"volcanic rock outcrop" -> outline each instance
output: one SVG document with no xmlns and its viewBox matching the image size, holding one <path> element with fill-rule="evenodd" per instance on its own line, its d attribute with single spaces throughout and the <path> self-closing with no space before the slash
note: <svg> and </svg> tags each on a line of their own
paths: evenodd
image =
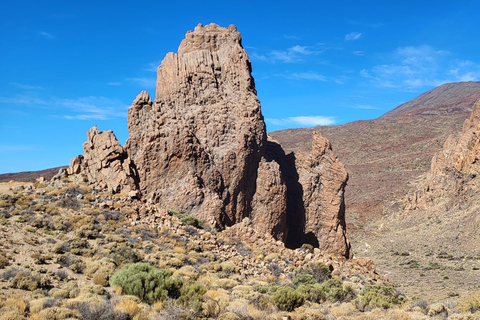
<svg viewBox="0 0 480 320">
<path fill-rule="evenodd" d="M 116 138 L 112 131 L 99 131 L 95 125 L 87 133 L 87 140 L 83 145 L 84 155 L 79 155 L 72 159 L 67 172 L 70 175 L 78 174 L 82 180 L 94 183 L 99 187 L 114 193 L 123 192 L 129 192 L 137 190 L 138 176 L 134 165 Z"/>
<path fill-rule="evenodd" d="M 466 193 L 473 189 L 477 189 L 479 184 L 476 178 L 480 172 L 480 99 L 474 104 L 470 118 L 465 120 L 460 137 L 451 134 L 445 142 L 443 149 L 436 155 L 432 159 L 430 172 L 428 174 L 422 189 L 417 191 L 412 196 L 407 197 L 406 209 L 410 209 L 423 208 L 436 199 L 446 197 L 459 203 L 465 198 Z"/>
<path fill-rule="evenodd" d="M 162 207 L 194 215 L 221 229 L 250 218 L 259 234 L 268 234 L 292 247 L 297 247 L 304 243 L 310 243 L 323 250 L 348 257 L 352 255 L 345 231 L 343 195 L 348 174 L 333 152 L 327 139 L 316 133 L 311 153 L 286 154 L 278 143 L 267 140 L 266 130 L 251 71 L 251 63 L 241 44 L 241 35 L 234 26 L 224 28 L 211 24 L 206 26 L 198 25 L 181 43 L 177 54 L 169 53 L 158 68 L 155 101 L 143 90 L 137 97 L 128 111 L 128 123 L 129 137 L 123 149 L 113 143 L 129 165 L 124 166 L 125 177 L 133 177 L 144 200 Z M 79 160 L 73 160 L 68 173 L 82 173 L 85 166 L 76 165 Z"/>
</svg>

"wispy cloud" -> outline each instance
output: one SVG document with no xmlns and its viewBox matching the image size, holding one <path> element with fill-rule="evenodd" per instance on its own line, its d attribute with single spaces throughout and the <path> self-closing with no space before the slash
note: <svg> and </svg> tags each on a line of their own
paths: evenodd
<svg viewBox="0 0 480 320">
<path fill-rule="evenodd" d="M 381 110 L 381 108 L 376 107 L 369 105 L 350 105 L 352 106 L 348 106 L 348 108 L 358 109 L 369 110 Z"/>
<path fill-rule="evenodd" d="M 17 95 L 13 97 L 0 97 L 0 104 L 17 105 L 27 108 L 39 108 L 49 110 L 43 114 L 50 114 L 68 119 L 89 120 L 87 119 L 104 120 L 122 117 L 125 117 L 128 106 L 116 99 L 99 96 L 92 96 L 76 98 L 62 98 L 56 97 L 40 98 L 26 94 L 22 95 Z"/>
<path fill-rule="evenodd" d="M 13 152 L 30 151 L 34 151 L 39 149 L 39 147 L 35 145 L 30 145 L 16 144 L 18 145 L 12 144 L 4 144 L 0 143 L 0 153 L 9 153 Z"/>
<path fill-rule="evenodd" d="M 364 51 L 353 51 L 353 54 L 359 56 L 364 56 L 365 52 L 364 54 Z"/>
<path fill-rule="evenodd" d="M 327 78 L 325 76 L 315 72 L 311 71 L 307 72 L 302 72 L 294 73 L 290 76 L 293 78 L 298 79 L 310 80 L 326 82 L 327 80 Z"/>
<path fill-rule="evenodd" d="M 41 90 L 45 89 L 44 87 L 32 85 L 24 84 L 13 82 L 11 84 L 18 88 L 28 90 Z"/>
<path fill-rule="evenodd" d="M 53 40 L 55 37 L 51 34 L 44 31 L 39 31 L 39 35 L 45 38 Z"/>
<path fill-rule="evenodd" d="M 147 64 L 147 65 L 144 70 L 150 72 L 157 72 L 157 69 L 160 64 L 161 64 L 161 60 L 157 60 L 159 61 L 152 62 Z"/>
<path fill-rule="evenodd" d="M 271 118 L 266 118 L 265 121 L 269 124 L 279 126 L 295 126 L 306 127 L 324 125 L 332 125 L 336 122 L 334 117 L 318 116 L 294 116 L 296 117 L 279 118 L 281 119 Z"/>
<path fill-rule="evenodd" d="M 296 40 L 300 40 L 300 37 L 293 35 L 284 35 L 282 36 L 286 39 Z"/>
<path fill-rule="evenodd" d="M 111 86 L 118 86 L 122 85 L 122 83 L 118 81 L 113 81 L 115 82 L 108 82 L 107 84 Z"/>
<path fill-rule="evenodd" d="M 359 39 L 361 37 L 362 33 L 358 32 L 352 32 L 346 35 L 345 36 L 345 41 L 353 41 Z"/>
<path fill-rule="evenodd" d="M 265 54 L 252 53 L 252 57 L 262 61 L 268 61 L 274 63 L 278 62 L 287 63 L 292 63 L 301 62 L 303 57 L 304 56 L 313 54 L 315 52 L 306 46 L 296 45 L 284 50 L 273 50 Z"/>
<path fill-rule="evenodd" d="M 128 106 L 122 104 L 119 100 L 105 97 L 100 97 L 91 96 L 87 97 L 83 97 L 75 99 L 59 99 L 55 101 L 56 105 L 65 107 L 71 110 L 73 114 L 64 115 L 65 119 L 93 120 L 105 120 L 113 118 L 125 117 Z"/>
<path fill-rule="evenodd" d="M 403 90 L 411 90 L 428 86 L 438 86 L 444 83 L 462 81 L 472 81 L 480 79 L 480 65 L 476 64 L 472 62 L 455 58 L 451 52 L 443 50 L 438 50 L 430 46 L 424 45 L 416 47 L 411 46 L 398 48 L 392 55 L 393 63 L 387 64 L 377 65 L 369 69 L 365 69 L 361 70 L 360 75 L 372 81 L 376 86 L 383 87 L 395 88 Z"/>
<path fill-rule="evenodd" d="M 137 77 L 135 78 L 127 78 L 124 80 L 128 81 L 133 82 L 141 86 L 142 87 L 155 87 L 156 82 L 156 78 L 152 77 Z"/>
</svg>

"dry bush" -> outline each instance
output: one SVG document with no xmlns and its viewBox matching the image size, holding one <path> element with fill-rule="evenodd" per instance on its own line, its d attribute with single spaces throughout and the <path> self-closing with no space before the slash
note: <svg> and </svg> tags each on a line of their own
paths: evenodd
<svg viewBox="0 0 480 320">
<path fill-rule="evenodd" d="M 202 305 L 202 312 L 205 317 L 210 318 L 217 318 L 223 310 L 223 309 L 219 302 L 215 300 L 211 299 L 207 299 Z"/>
<path fill-rule="evenodd" d="M 462 311 L 468 311 L 473 313 L 480 310 L 480 291 L 469 295 L 463 300 L 458 304 L 458 308 Z"/>
<path fill-rule="evenodd" d="M 27 301 L 23 297 L 16 295 L 15 296 L 9 297 L 5 300 L 4 305 L 4 306 L 8 306 L 13 307 L 23 313 L 27 310 L 28 305 Z"/>
<path fill-rule="evenodd" d="M 199 273 L 194 267 L 190 266 L 186 265 L 188 266 L 184 266 L 174 272 L 173 276 L 177 277 L 181 277 L 185 281 L 191 280 L 195 280 L 199 277 Z"/>
<path fill-rule="evenodd" d="M 34 275 L 29 271 L 23 271 L 17 274 L 16 274 L 14 278 L 10 281 L 10 286 L 14 288 L 32 291 L 36 290 L 37 288 L 44 289 L 48 289 L 50 286 L 50 280 L 44 276 Z"/>
<path fill-rule="evenodd" d="M 125 313 L 126 313 L 131 317 L 135 316 L 140 310 L 139 306 L 134 300 L 130 299 L 126 299 L 118 302 L 115 306 L 115 310 L 120 313 L 124 312 Z"/>
<path fill-rule="evenodd" d="M 116 266 L 113 260 L 109 258 L 105 257 L 99 260 L 91 260 L 87 261 L 85 271 L 84 269 L 84 274 L 89 277 L 92 277 L 94 284 L 96 284 L 104 286 L 108 286 L 108 282 L 110 278 L 115 272 Z"/>
<path fill-rule="evenodd" d="M 214 281 L 212 285 L 217 286 L 224 289 L 231 289 L 239 284 L 238 281 L 231 279 L 225 278 L 227 279 L 219 279 Z"/>
<path fill-rule="evenodd" d="M 256 299 L 257 298 L 261 295 L 259 292 L 255 291 L 253 287 L 245 285 L 236 285 L 232 290 L 232 295 L 241 298 L 248 300 Z"/>
<path fill-rule="evenodd" d="M 42 319 L 54 320 L 75 319 L 82 319 L 82 315 L 76 310 L 68 309 L 70 308 L 58 307 L 52 307 L 43 310 L 39 312 L 39 317 Z"/>
</svg>

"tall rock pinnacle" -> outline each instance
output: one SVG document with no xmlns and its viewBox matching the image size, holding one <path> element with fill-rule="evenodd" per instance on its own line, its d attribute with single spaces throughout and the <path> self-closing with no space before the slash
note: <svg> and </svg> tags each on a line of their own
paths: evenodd
<svg viewBox="0 0 480 320">
<path fill-rule="evenodd" d="M 151 104 L 143 92 L 128 111 L 128 127 L 130 136 L 125 148 L 138 168 L 140 175 L 140 190 L 149 198 L 165 207 L 190 212 L 210 221 L 213 217 L 219 226 L 231 225 L 251 213 L 250 203 L 255 191 L 256 172 L 266 144 L 266 131 L 251 72 L 251 66 L 247 55 L 241 44 L 241 36 L 234 26 L 223 28 L 213 24 L 204 27 L 198 24 L 194 32 L 188 32 L 179 47 L 178 54 L 168 53 L 158 69 L 155 101 Z"/>
<path fill-rule="evenodd" d="M 241 35 L 234 26 L 224 28 L 211 24 L 206 26 L 198 25 L 193 32 L 188 32 L 179 47 L 178 54 L 168 53 L 158 68 L 155 99 L 153 100 L 145 90 L 139 94 L 128 111 L 128 123 L 129 137 L 123 149 L 135 172 L 138 188 L 143 199 L 165 208 L 194 215 L 221 229 L 239 222 L 248 217 L 259 235 L 268 234 L 292 247 L 297 247 L 307 242 L 327 251 L 347 257 L 352 255 L 345 231 L 343 192 L 347 179 L 346 171 L 331 149 L 328 140 L 319 134 L 314 136 L 312 153 L 286 154 L 278 143 L 267 141 L 266 129 L 255 87 L 250 61 L 241 43 Z"/>
</svg>

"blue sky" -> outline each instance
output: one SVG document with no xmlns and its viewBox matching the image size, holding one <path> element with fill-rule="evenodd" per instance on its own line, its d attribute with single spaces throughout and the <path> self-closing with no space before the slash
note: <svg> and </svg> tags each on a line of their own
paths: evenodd
<svg viewBox="0 0 480 320">
<path fill-rule="evenodd" d="M 113 130 L 122 145 L 128 137 L 126 118 L 127 108 L 139 92 L 144 89 L 154 96 L 156 69 L 167 52 L 176 51 L 185 34 L 199 23 L 206 24 L 214 22 L 222 26 L 235 24 L 242 35 L 244 46 L 251 60 L 259 98 L 269 131 L 287 128 L 341 124 L 356 120 L 375 118 L 418 95 L 446 82 L 480 81 L 480 23 L 478 17 L 479 1 L 280 1 L 75 1 L 26 1 L 3 1 L 0 15 L 0 173 L 38 170 L 68 164 L 75 155 L 83 153 L 82 144 L 86 139 L 86 131 L 95 124 L 101 130 Z"/>
</svg>

